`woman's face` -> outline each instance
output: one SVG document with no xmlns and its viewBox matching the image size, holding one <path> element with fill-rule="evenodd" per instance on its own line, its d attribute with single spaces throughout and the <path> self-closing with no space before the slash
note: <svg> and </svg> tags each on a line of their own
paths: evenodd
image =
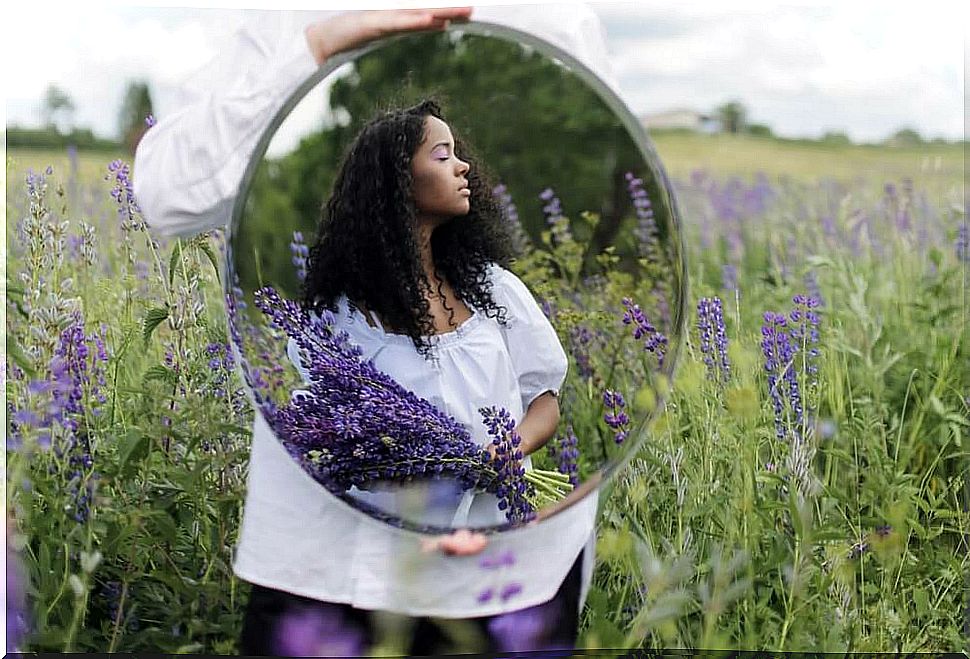
<svg viewBox="0 0 970 659">
<path fill-rule="evenodd" d="M 466 175 L 469 170 L 469 165 L 454 154 L 454 140 L 449 127 L 444 121 L 430 115 L 425 118 L 425 130 L 423 139 L 412 158 L 413 198 L 418 215 L 433 219 L 443 219 L 467 214 L 470 209 L 470 192 Z"/>
</svg>

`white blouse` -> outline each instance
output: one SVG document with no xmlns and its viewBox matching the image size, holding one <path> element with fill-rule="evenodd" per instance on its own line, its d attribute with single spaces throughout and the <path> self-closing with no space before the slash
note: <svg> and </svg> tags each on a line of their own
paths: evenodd
<svg viewBox="0 0 970 659">
<path fill-rule="evenodd" d="M 316 599 L 411 615 L 461 618 L 495 615 L 551 600 L 584 546 L 581 603 L 585 600 L 592 574 L 597 496 L 590 496 L 538 524 L 490 536 L 488 548 L 479 556 L 456 557 L 420 551 L 423 535 L 393 527 L 367 516 L 323 489 L 289 456 L 259 413 L 255 419 L 243 520 L 233 562 L 234 573 L 246 581 Z M 302 34 L 305 26 L 328 12 L 260 12 L 219 49 L 217 57 L 183 84 L 177 103 L 158 99 L 159 121 L 144 136 L 135 155 L 133 187 L 147 224 L 162 235 L 190 235 L 227 224 L 243 173 L 258 139 L 286 98 L 317 69 Z M 440 366 L 432 375 L 416 376 L 423 364 L 410 361 L 400 336 L 374 333 L 363 317 L 345 313 L 341 319 L 381 369 L 476 429 L 477 401 L 507 405 L 518 421 L 532 399 L 557 384 L 551 374 L 561 367 L 558 342 L 552 344 L 529 291 L 510 273 L 497 272 L 497 288 L 513 318 L 513 325 L 497 334 L 495 321 L 478 318 L 439 339 Z M 473 17 L 505 24 L 547 38 L 573 53 L 610 82 L 601 27 L 593 11 L 584 5 L 475 8 Z M 515 583 L 523 588 L 516 596 L 480 601 L 479 594 Z M 516 560 L 497 569 L 482 569 L 479 561 L 511 552 Z M 520 331 L 523 337 L 539 331 L 539 344 L 514 338 Z"/>
<path fill-rule="evenodd" d="M 353 343 L 362 349 L 361 361 L 373 359 L 374 367 L 463 424 L 475 443 L 486 446 L 491 440 L 478 409 L 492 404 L 505 409 L 516 423 L 521 421 L 532 402 L 547 390 L 557 395 L 565 378 L 568 360 L 555 332 L 527 288 L 516 275 L 493 263 L 488 272 L 494 301 L 505 308 L 505 326 L 469 305 L 473 315 L 451 332 L 430 336 L 432 351 L 427 360 L 417 352 L 409 336 L 385 332 L 375 315 L 372 324 L 342 296 L 337 302 L 334 328 L 348 332 Z M 449 507 L 447 494 L 436 495 L 435 510 L 413 510 L 415 502 L 401 496 L 400 489 L 392 485 L 377 485 L 364 490 L 351 488 L 348 493 L 356 499 L 411 521 L 454 527 L 482 527 L 503 524 L 507 521 L 504 511 L 498 509 L 498 498 L 492 494 L 469 491 L 454 500 L 454 506 Z M 310 379 L 295 341 L 290 338 L 287 348 L 288 356 L 308 384 Z M 525 456 L 521 463 L 527 471 L 532 467 L 531 456 Z M 309 392 L 297 389 L 292 395 Z"/>
</svg>

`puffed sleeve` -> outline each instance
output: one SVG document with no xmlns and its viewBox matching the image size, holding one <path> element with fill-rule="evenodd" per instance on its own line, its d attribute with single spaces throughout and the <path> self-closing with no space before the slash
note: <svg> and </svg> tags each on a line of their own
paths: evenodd
<svg viewBox="0 0 970 659">
<path fill-rule="evenodd" d="M 490 269 L 493 296 L 497 303 L 506 307 L 508 324 L 502 329 L 513 367 L 519 383 L 522 399 L 523 411 L 527 411 L 530 404 L 539 396 L 549 390 L 558 395 L 565 378 L 568 366 L 568 359 L 554 329 L 530 291 L 516 275 L 494 263 Z"/>
<path fill-rule="evenodd" d="M 137 147 L 134 162 L 133 190 L 144 219 L 153 230 L 165 236 L 190 235 L 228 224 L 240 183 L 255 145 L 283 103 L 317 68 L 304 34 L 305 27 L 311 22 L 306 16 L 291 12 L 260 12 L 250 17 L 220 50 L 218 55 L 182 84 L 177 106 L 147 131 Z"/>
</svg>

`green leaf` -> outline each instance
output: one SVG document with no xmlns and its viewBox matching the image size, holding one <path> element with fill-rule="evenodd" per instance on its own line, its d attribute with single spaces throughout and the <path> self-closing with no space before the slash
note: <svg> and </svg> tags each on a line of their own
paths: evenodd
<svg viewBox="0 0 970 659">
<path fill-rule="evenodd" d="M 143 342 L 147 345 L 153 333 L 157 326 L 167 319 L 169 315 L 169 310 L 167 306 L 154 308 L 148 311 L 144 320 L 143 331 Z"/>
<path fill-rule="evenodd" d="M 143 377 L 143 382 L 156 381 L 160 381 L 174 386 L 177 382 L 177 376 L 174 370 L 162 365 L 156 365 L 147 369 Z"/>
<path fill-rule="evenodd" d="M 140 462 L 148 455 L 150 448 L 150 438 L 137 429 L 131 429 L 122 441 L 119 451 L 119 470 L 123 473 L 128 473 L 136 464 Z"/>
<path fill-rule="evenodd" d="M 929 400 L 930 406 L 935 413 L 942 417 L 946 417 L 947 413 L 945 407 L 938 397 L 934 395 L 930 395 Z"/>
<path fill-rule="evenodd" d="M 177 526 L 174 520 L 168 512 L 164 511 L 159 511 L 151 518 L 154 525 L 154 531 L 164 540 L 170 543 L 174 543 L 177 538 Z"/>
<path fill-rule="evenodd" d="M 21 369 L 31 378 L 36 377 L 36 371 L 28 358 L 23 352 L 21 347 L 16 341 L 12 340 L 8 333 L 6 345 L 7 354 L 14 362 Z"/>
<path fill-rule="evenodd" d="M 199 653 L 203 651 L 204 647 L 201 643 L 196 643 L 198 642 L 179 646 L 175 651 L 175 654 L 190 654 Z"/>
<path fill-rule="evenodd" d="M 196 244 L 197 248 L 205 254 L 212 265 L 218 282 L 221 283 L 220 268 L 219 270 L 218 260 L 214 252 L 210 243 L 207 238 L 201 238 Z"/>
<path fill-rule="evenodd" d="M 174 284 L 174 280 L 176 267 L 182 255 L 182 243 L 180 239 L 176 241 L 176 242 L 171 255 L 169 265 L 169 287 L 171 288 Z"/>
</svg>

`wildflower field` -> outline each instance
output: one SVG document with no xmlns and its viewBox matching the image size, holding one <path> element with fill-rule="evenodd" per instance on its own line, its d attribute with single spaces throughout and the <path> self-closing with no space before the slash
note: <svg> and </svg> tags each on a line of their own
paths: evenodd
<svg viewBox="0 0 970 659">
<path fill-rule="evenodd" d="M 581 646 L 850 651 L 969 651 L 966 616 L 970 546 L 968 299 L 970 248 L 961 171 L 936 168 L 930 177 L 914 157 L 911 173 L 886 178 L 873 168 L 838 177 L 778 174 L 692 168 L 688 158 L 668 163 L 683 216 L 690 279 L 685 326 L 672 393 L 645 442 L 601 497 L 597 567 L 582 621 Z M 220 275 L 225 240 L 219 231 L 186 240 L 152 239 L 131 196 L 128 164 L 98 155 L 7 152 L 5 360 L 8 650 L 235 653 L 248 586 L 231 573 L 231 553 L 240 519 L 253 414 L 229 347 Z M 576 296 L 528 256 L 518 274 L 541 295 L 571 359 L 560 432 L 542 465 L 574 475 L 566 457 L 596 444 L 615 455 L 621 450 L 626 424 L 655 408 L 656 400 L 642 389 L 642 362 L 659 358 L 657 328 L 664 329 L 664 294 L 614 267 Z M 563 208 L 552 256 L 571 273 L 580 257 L 567 229 L 585 210 Z M 649 219 L 631 208 L 630 226 Z"/>
</svg>

